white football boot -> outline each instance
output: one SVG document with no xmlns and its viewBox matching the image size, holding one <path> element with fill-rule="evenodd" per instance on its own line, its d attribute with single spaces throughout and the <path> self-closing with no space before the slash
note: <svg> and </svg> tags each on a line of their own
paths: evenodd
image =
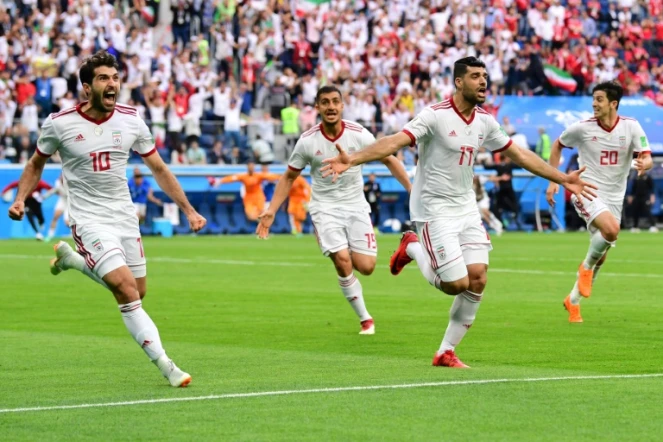
<svg viewBox="0 0 663 442">
<path fill-rule="evenodd" d="M 50 270 L 53 275 L 57 275 L 63 271 L 71 269 L 80 269 L 84 264 L 84 258 L 75 251 L 73 249 L 69 244 L 64 241 L 60 241 L 54 245 L 54 250 L 57 257 L 50 260 Z"/>
<path fill-rule="evenodd" d="M 192 380 L 192 377 L 187 373 L 177 367 L 171 359 L 165 355 L 165 354 L 155 361 L 153 361 L 157 366 L 165 377 L 173 387 L 187 387 Z"/>
</svg>

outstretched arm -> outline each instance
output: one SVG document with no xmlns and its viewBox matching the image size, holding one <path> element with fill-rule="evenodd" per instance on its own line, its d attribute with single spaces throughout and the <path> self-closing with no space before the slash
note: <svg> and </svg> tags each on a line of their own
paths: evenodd
<svg viewBox="0 0 663 442">
<path fill-rule="evenodd" d="M 568 175 L 561 172 L 544 161 L 528 149 L 522 148 L 514 143 L 502 153 L 510 158 L 513 162 L 534 174 L 541 177 L 562 185 L 579 198 L 583 197 L 591 201 L 596 195 L 592 189 L 596 189 L 596 186 L 585 182 L 581 180 L 580 175 L 586 168 L 582 168 Z"/>
<path fill-rule="evenodd" d="M 551 167 L 558 168 L 561 158 L 562 150 L 564 147 L 558 139 L 556 139 L 553 144 L 551 150 L 551 154 L 549 159 L 549 163 Z M 559 185 L 553 182 L 551 182 L 548 187 L 546 193 L 546 199 L 553 208 L 555 205 L 555 200 L 554 195 L 559 191 Z"/>
<path fill-rule="evenodd" d="M 201 230 L 206 224 L 206 219 L 196 212 L 196 210 L 192 207 L 178 181 L 163 161 L 158 152 L 156 152 L 148 156 L 142 158 L 145 163 L 152 172 L 153 176 L 160 187 L 177 205 L 185 214 L 190 224 L 190 228 L 195 232 Z"/>
<path fill-rule="evenodd" d="M 391 173 L 409 193 L 411 189 L 411 183 L 408 176 L 406 171 L 402 163 L 394 156 L 390 155 L 382 160 L 382 163 L 389 169 Z"/>
<path fill-rule="evenodd" d="M 393 135 L 387 136 L 380 139 L 368 147 L 350 155 L 350 167 L 373 161 L 382 160 L 389 156 L 396 154 L 401 148 L 411 145 L 411 138 L 403 132 L 400 132 Z"/>
<path fill-rule="evenodd" d="M 290 166 L 280 178 L 276 186 L 269 206 L 259 217 L 260 221 L 256 232 L 259 238 L 264 239 L 268 237 L 270 228 L 274 220 L 274 216 L 289 194 L 294 182 L 300 174 L 301 170 L 293 170 Z"/>
<path fill-rule="evenodd" d="M 364 149 L 349 155 L 343 149 L 339 144 L 335 145 L 340 154 L 333 158 L 323 160 L 325 166 L 320 169 L 323 178 L 333 174 L 334 176 L 333 181 L 337 180 L 337 176 L 352 167 L 372 161 L 381 160 L 396 153 L 402 148 L 412 144 L 412 138 L 404 132 L 400 132 L 396 134 L 384 137 Z"/>
<path fill-rule="evenodd" d="M 28 162 L 22 173 L 18 183 L 18 188 L 14 202 L 9 210 L 9 217 L 14 220 L 21 220 L 24 215 L 24 203 L 26 198 L 33 192 L 40 180 L 45 165 L 48 159 L 48 157 L 39 154 L 37 151 Z"/>
</svg>

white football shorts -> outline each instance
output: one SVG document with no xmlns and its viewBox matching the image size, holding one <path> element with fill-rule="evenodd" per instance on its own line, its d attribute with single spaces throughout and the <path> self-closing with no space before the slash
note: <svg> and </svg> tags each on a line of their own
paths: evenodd
<svg viewBox="0 0 663 442">
<path fill-rule="evenodd" d="M 146 215 L 146 209 L 147 205 L 144 203 L 133 203 L 136 210 L 137 215 L 142 218 L 144 218 Z"/>
<path fill-rule="evenodd" d="M 321 212 L 312 213 L 311 218 L 318 243 L 323 254 L 327 256 L 345 249 L 364 255 L 373 256 L 377 256 L 377 246 L 375 234 L 369 213 L 359 211 L 355 212 L 341 212 L 337 213 Z"/>
<path fill-rule="evenodd" d="M 479 209 L 484 209 L 489 210 L 490 208 L 490 198 L 486 195 L 484 195 L 484 196 L 481 200 L 477 201 L 477 206 L 478 204 Z"/>
<path fill-rule="evenodd" d="M 578 215 L 586 222 L 588 230 L 592 234 L 599 230 L 591 223 L 602 213 L 608 211 L 613 215 L 619 224 L 621 223 L 623 205 L 606 204 L 600 197 L 596 197 L 591 201 L 583 197 L 579 200 L 575 195 L 571 195 L 571 200 Z"/>
<path fill-rule="evenodd" d="M 456 218 L 439 218 L 426 222 L 415 222 L 419 239 L 431 263 L 432 267 L 444 282 L 451 282 L 464 278 L 467 274 L 467 265 L 474 264 L 489 264 L 489 253 L 493 248 L 488 234 L 483 225 L 478 209 L 477 212 L 467 216 Z"/>
<path fill-rule="evenodd" d="M 125 265 L 129 267 L 136 279 L 146 276 L 146 262 L 137 219 L 121 221 L 116 224 L 89 224 L 72 226 L 72 233 L 79 254 L 84 257 L 87 265 L 101 278 L 112 271 Z"/>
</svg>

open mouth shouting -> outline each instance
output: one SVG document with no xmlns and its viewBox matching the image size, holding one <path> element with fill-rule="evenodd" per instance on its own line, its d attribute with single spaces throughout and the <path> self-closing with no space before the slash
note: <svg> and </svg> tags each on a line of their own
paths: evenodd
<svg viewBox="0 0 663 442">
<path fill-rule="evenodd" d="M 108 89 L 103 93 L 102 100 L 104 105 L 108 107 L 111 107 L 115 105 L 116 101 L 117 91 L 114 89 Z"/>
</svg>

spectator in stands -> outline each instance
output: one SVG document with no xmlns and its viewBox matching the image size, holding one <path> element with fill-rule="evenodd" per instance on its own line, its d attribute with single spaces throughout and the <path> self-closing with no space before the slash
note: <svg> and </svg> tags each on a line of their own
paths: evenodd
<svg viewBox="0 0 663 442">
<path fill-rule="evenodd" d="M 300 133 L 299 122 L 299 117 L 300 111 L 297 106 L 297 102 L 293 101 L 289 106 L 281 110 L 281 119 L 283 124 L 282 129 L 283 134 L 286 136 L 287 142 L 287 156 L 288 156 L 296 141 Z"/>
<path fill-rule="evenodd" d="M 251 122 L 257 127 L 257 132 L 263 140 L 269 144 L 270 148 L 274 149 L 275 134 L 276 130 L 275 126 L 281 122 L 272 118 L 270 112 L 264 111 L 262 114 L 262 118 L 258 119 L 252 119 Z"/>
<path fill-rule="evenodd" d="M 186 149 L 186 143 L 178 143 L 173 147 L 171 154 L 171 158 L 170 165 L 184 165 L 189 164 Z"/>
<path fill-rule="evenodd" d="M 544 161 L 548 161 L 550 157 L 552 144 L 549 136 L 546 132 L 546 128 L 542 126 L 538 128 L 539 138 L 536 145 L 535 151 L 537 155 L 541 157 Z"/>
<path fill-rule="evenodd" d="M 244 143 L 241 133 L 241 106 L 242 102 L 241 98 L 231 98 L 228 110 L 227 108 L 224 125 L 224 138 L 225 136 L 224 144 L 237 146 L 243 149 Z"/>
<path fill-rule="evenodd" d="M 262 139 L 262 137 L 258 134 L 252 144 L 252 150 L 255 161 L 259 164 L 264 165 L 268 165 L 273 163 L 275 159 L 274 154 L 271 147 L 269 143 Z"/>
<path fill-rule="evenodd" d="M 27 130 L 29 134 L 29 141 L 31 146 L 36 144 L 39 132 L 39 113 L 37 105 L 36 105 L 33 97 L 27 97 L 24 104 L 20 106 L 21 116 L 21 123 Z"/>
<path fill-rule="evenodd" d="M 37 105 L 39 106 L 39 118 L 45 118 L 52 112 L 53 96 L 52 84 L 47 72 L 45 69 L 41 71 L 40 77 L 35 81 L 35 85 L 37 93 L 36 98 Z"/>
<path fill-rule="evenodd" d="M 224 160 L 226 164 L 235 165 L 242 164 L 246 164 L 250 158 L 238 147 L 234 145 L 231 150 L 224 156 Z"/>
<path fill-rule="evenodd" d="M 192 140 L 186 155 L 187 156 L 188 164 L 193 165 L 203 165 L 207 163 L 206 153 L 201 149 L 197 140 Z"/>
<path fill-rule="evenodd" d="M 656 196 L 654 182 L 649 172 L 640 175 L 636 172 L 631 179 L 631 193 L 627 198 L 627 203 L 632 212 L 633 222 L 632 232 L 640 232 L 640 220 L 643 218 L 648 218 L 650 227 L 650 232 L 654 233 L 658 232 L 655 219 L 652 213 L 652 208 L 656 201 Z"/>
<path fill-rule="evenodd" d="M 224 157 L 223 159 L 224 154 L 223 149 L 223 143 L 220 139 L 214 142 L 214 143 L 212 148 L 209 153 L 208 164 L 216 165 L 220 165 L 225 164 Z"/>
</svg>

